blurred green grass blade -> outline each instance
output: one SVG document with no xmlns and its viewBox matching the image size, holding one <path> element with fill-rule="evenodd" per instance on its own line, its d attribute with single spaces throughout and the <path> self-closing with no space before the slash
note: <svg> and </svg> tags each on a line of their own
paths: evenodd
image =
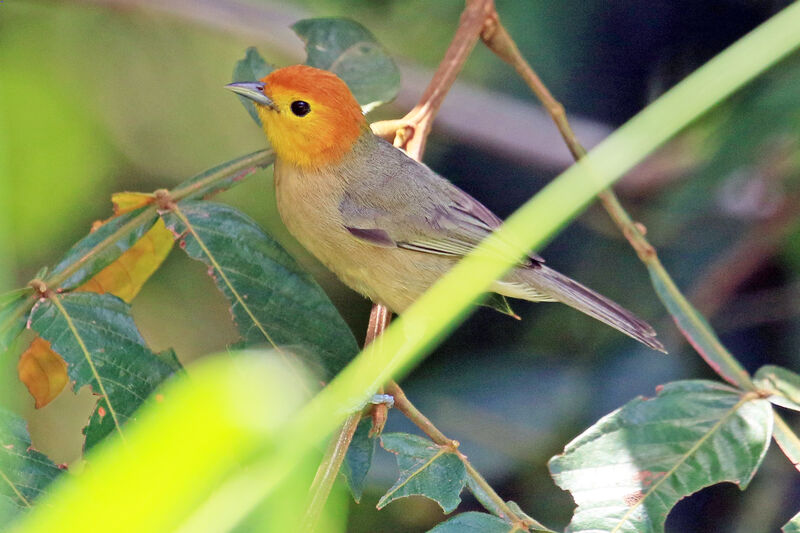
<svg viewBox="0 0 800 533">
<path fill-rule="evenodd" d="M 486 513 L 478 512 L 465 512 L 457 515 L 431 529 L 428 533 L 509 533 L 515 530 L 512 525 L 495 516 Z"/>
<path fill-rule="evenodd" d="M 353 411 L 360 408 L 375 390 L 393 376 L 400 376 L 451 329 L 489 285 L 511 266 L 508 262 L 492 261 L 490 250 L 506 247 L 508 242 L 518 243 L 518 256 L 539 245 L 576 215 L 595 196 L 691 122 L 800 45 L 800 2 L 787 8 L 710 61 L 648 107 L 604 141 L 587 156 L 552 182 L 508 219 L 501 229 L 484 242 L 443 277 L 386 330 L 378 342 L 372 343 L 322 391 L 315 397 L 286 430 L 286 444 L 270 459 L 257 466 L 265 472 L 287 475 L 291 465 L 299 460 L 307 446 L 312 446 L 311 436 L 330 433 Z M 265 484 L 259 491 L 272 490 Z M 248 497 L 258 502 L 256 493 Z"/>
<path fill-rule="evenodd" d="M 428 439 L 414 435 L 402 433 L 390 433 L 381 436 L 381 443 L 383 448 L 396 455 L 400 476 L 394 484 L 378 502 L 377 508 L 381 509 L 396 499 L 417 495 L 424 496 L 435 501 L 446 514 L 452 512 L 461 502 L 460 495 L 467 481 L 466 469 L 460 458 L 452 451 L 436 444 Z"/>
<path fill-rule="evenodd" d="M 578 506 L 569 527 L 571 531 L 635 531 L 643 533 L 663 533 L 667 514 L 679 500 L 707 486 L 724 481 L 734 482 L 744 489 L 754 475 L 767 451 L 772 433 L 772 409 L 769 403 L 753 393 L 744 394 L 739 390 L 715 382 L 696 380 L 666 384 L 653 399 L 638 398 L 604 417 L 566 446 L 564 453 L 553 458 L 549 464 L 552 476 L 560 488 L 570 491 Z"/>
<path fill-rule="evenodd" d="M 11 522 L 16 515 L 30 509 L 34 502 L 52 481 L 61 474 L 62 470 L 46 456 L 32 448 L 25 420 L 21 417 L 0 407 L 0 527 Z"/>
<path fill-rule="evenodd" d="M 85 449 L 89 449 L 114 430 L 123 435 L 122 427 L 156 387 L 173 373 L 173 367 L 148 349 L 130 314 L 130 306 L 113 295 L 78 292 L 55 296 L 41 302 L 31 315 L 31 328 L 40 334 L 67 363 L 67 371 L 75 391 L 85 385 L 90 385 L 94 393 L 101 396 L 85 430 Z M 52 298 L 59 298 L 59 306 Z"/>
<path fill-rule="evenodd" d="M 127 445 L 116 439 L 95 448 L 87 457 L 91 466 L 78 476 L 62 476 L 43 497 L 40 504 L 11 530 L 16 532 L 101 531 L 112 529 L 118 533 L 134 533 L 177 530 L 234 472 L 240 472 L 257 451 L 268 455 L 277 440 L 282 439 L 281 428 L 302 404 L 304 386 L 298 383 L 295 371 L 289 371 L 273 354 L 258 353 L 208 358 L 190 368 L 190 375 L 177 378 L 160 391 L 164 397 L 161 401 L 149 403 L 137 414 L 137 420 L 126 427 Z M 223 512 L 206 531 L 225 531 L 233 527 Z M 294 524 L 274 524 L 276 532 L 292 531 Z M 225 512 L 235 511 L 239 498 L 230 498 Z M 269 484 L 272 476 L 256 480 Z"/>
<path fill-rule="evenodd" d="M 307 55 L 306 64 L 314 67 L 332 71 L 345 81 L 364 111 L 368 112 L 378 106 L 391 101 L 395 98 L 400 88 L 400 72 L 393 60 L 370 31 L 356 21 L 346 18 L 315 18 L 298 21 L 291 27 L 305 43 Z"/>
<path fill-rule="evenodd" d="M 754 376 L 754 383 L 758 389 L 772 393 L 768 400 L 777 405 L 793 410 L 800 411 L 800 375 L 787 369 L 778 366 L 770 365 L 765 365 L 758 369 Z"/>
<path fill-rule="evenodd" d="M 299 345 L 310 350 L 308 362 L 317 366 L 323 379 L 329 379 L 345 366 L 358 352 L 358 345 L 351 331 L 322 289 L 277 242 L 271 238 L 251 219 L 234 208 L 217 203 L 184 201 L 179 203 L 179 212 L 165 214 L 165 224 L 177 235 L 181 235 L 181 247 L 189 256 L 206 264 L 217 286 L 229 301 L 234 319 L 244 341 L 250 345 L 274 344 L 275 349 L 287 345 Z M 293 350 L 294 355 L 303 356 L 302 350 Z"/>
<path fill-rule="evenodd" d="M 797 470 L 800 470 L 800 439 L 792 429 L 777 412 L 773 412 L 774 422 L 773 437 L 783 453 Z"/>
</svg>

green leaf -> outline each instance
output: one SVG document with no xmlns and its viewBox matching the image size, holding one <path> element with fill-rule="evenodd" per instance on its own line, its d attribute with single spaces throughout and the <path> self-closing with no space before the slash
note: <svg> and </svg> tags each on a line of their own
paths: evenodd
<svg viewBox="0 0 800 533">
<path fill-rule="evenodd" d="M 789 520 L 780 530 L 784 533 L 800 533 L 800 512 L 799 512 Z"/>
<path fill-rule="evenodd" d="M 687 337 L 697 352 L 714 371 L 730 383 L 746 389 L 750 382 L 749 375 L 733 356 L 728 352 L 704 317 L 697 311 L 679 290 L 672 279 L 660 264 L 653 265 L 649 264 L 648 269 L 655 291 L 675 321 L 676 325 Z"/>
<path fill-rule="evenodd" d="M 81 292 L 55 296 L 39 303 L 32 313 L 31 327 L 52 344 L 52 349 L 63 357 L 68 365 L 67 369 L 75 391 L 87 383 L 101 398 L 85 430 L 85 449 L 89 449 L 113 430 L 123 435 L 122 426 L 155 388 L 173 373 L 173 368 L 148 349 L 130 315 L 130 306 L 113 295 Z"/>
<path fill-rule="evenodd" d="M 274 160 L 274 153 L 270 150 L 260 150 L 226 162 L 205 171 L 184 182 L 173 190 L 173 194 L 183 200 L 201 200 L 214 194 L 228 189 L 258 170 L 270 166 Z M 220 179 L 223 175 L 228 177 Z"/>
<path fill-rule="evenodd" d="M 92 254 L 79 269 L 57 287 L 64 289 L 73 289 L 92 277 L 98 272 L 112 263 L 137 242 L 153 225 L 158 218 L 154 211 L 152 217 L 148 217 L 110 246 L 98 251 L 94 251 L 98 244 L 111 237 L 118 230 L 138 217 L 148 207 L 144 207 L 110 220 L 73 245 L 63 258 L 53 269 L 51 277 L 56 276 L 74 263 L 88 254 Z"/>
<path fill-rule="evenodd" d="M 781 450 L 794 467 L 800 471 L 800 439 L 790 426 L 789 426 L 777 412 L 773 411 L 774 424 L 773 431 L 773 437 Z"/>
<path fill-rule="evenodd" d="M 302 347 L 310 349 L 320 365 L 325 378 L 333 377 L 358 351 L 358 346 L 350 330 L 324 292 L 274 240 L 267 236 L 255 222 L 240 212 L 228 206 L 207 202 L 181 202 L 178 209 L 165 216 L 166 225 L 181 236 L 181 246 L 189 256 L 205 263 L 216 284 L 230 302 L 234 319 L 243 338 L 250 345 L 272 344 L 281 354 L 286 350 L 277 347 L 294 344 L 300 345 L 301 351 L 291 350 L 297 355 L 302 355 Z"/>
<path fill-rule="evenodd" d="M 466 512 L 458 515 L 438 525 L 429 531 L 429 533 L 505 533 L 520 532 L 521 530 L 495 516 L 486 513 L 478 512 Z"/>
<path fill-rule="evenodd" d="M 61 474 L 61 469 L 43 454 L 33 449 L 24 419 L 0 407 L 0 525 L 7 525 L 14 515 L 31 507 L 32 503 L 54 478 Z"/>
<path fill-rule="evenodd" d="M 400 88 L 400 75 L 399 70 L 393 60 L 370 32 L 357 22 L 346 18 L 318 18 L 301 20 L 291 27 L 305 43 L 307 54 L 306 64 L 315 67 L 331 71 L 345 81 L 364 111 L 367 112 L 382 104 L 389 102 L 395 98 Z"/>
<path fill-rule="evenodd" d="M 782 367 L 771 365 L 766 365 L 758 369 L 754 376 L 754 382 L 758 388 L 771 393 L 771 395 L 768 400 L 779 406 L 795 410 L 800 410 L 800 375 Z"/>
<path fill-rule="evenodd" d="M 257 81 L 264 77 L 273 71 L 275 67 L 267 63 L 258 52 L 255 47 L 250 47 L 246 50 L 245 57 L 236 63 L 233 73 L 232 82 L 246 82 Z M 237 96 L 259 128 L 262 125 L 252 101 L 242 96 Z"/>
<path fill-rule="evenodd" d="M 20 289 L 0 295 L 0 354 L 9 349 L 16 338 L 22 331 L 25 326 L 27 315 L 23 310 L 27 296 L 31 293 L 31 289 Z"/>
<path fill-rule="evenodd" d="M 372 421 L 371 417 L 367 416 L 362 418 L 358 425 L 346 454 L 342 472 L 346 479 L 351 492 L 356 503 L 360 502 L 363 492 L 366 477 L 370 468 L 375 448 L 378 438 L 369 436 L 372 425 Z"/>
<path fill-rule="evenodd" d="M 400 472 L 399 478 L 377 504 L 378 510 L 397 499 L 414 495 L 421 495 L 436 501 L 446 514 L 452 511 L 460 504 L 460 495 L 467 481 L 466 469 L 458 456 L 450 450 L 422 437 L 401 433 L 392 433 L 382 435 L 381 440 L 383 448 L 395 454 Z"/>
<path fill-rule="evenodd" d="M 734 482 L 744 489 L 758 468 L 767 450 L 772 432 L 772 409 L 768 401 L 715 382 L 698 380 L 676 382 L 665 385 L 654 399 L 638 398 L 606 416 L 566 446 L 564 453 L 550 460 L 551 474 L 560 487 L 571 492 L 578 506 L 570 524 L 570 531 L 662 532 L 667 514 L 677 501 L 707 486 L 724 481 Z"/>
</svg>

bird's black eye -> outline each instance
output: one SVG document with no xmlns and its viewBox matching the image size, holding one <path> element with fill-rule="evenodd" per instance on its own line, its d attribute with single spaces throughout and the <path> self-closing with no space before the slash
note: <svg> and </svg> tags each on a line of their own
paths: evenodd
<svg viewBox="0 0 800 533">
<path fill-rule="evenodd" d="M 299 100 L 291 103 L 290 110 L 296 115 L 300 117 L 307 115 L 310 111 L 310 105 L 304 101 Z"/>
</svg>

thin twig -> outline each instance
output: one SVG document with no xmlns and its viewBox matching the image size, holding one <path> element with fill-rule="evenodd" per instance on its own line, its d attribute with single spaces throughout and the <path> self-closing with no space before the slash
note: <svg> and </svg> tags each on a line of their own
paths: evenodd
<svg viewBox="0 0 800 533">
<path fill-rule="evenodd" d="M 337 434 L 333 437 L 319 466 L 309 491 L 310 495 L 309 503 L 303 521 L 301 531 L 314 531 L 344 460 L 358 425 L 362 417 L 362 411 L 358 411 L 347 418 Z M 369 323 L 365 338 L 365 346 L 378 339 L 390 322 L 391 314 L 385 306 L 378 304 L 374 304 L 371 311 Z"/>
<path fill-rule="evenodd" d="M 717 360 L 713 360 L 701 350 L 697 351 L 720 376 L 736 385 L 749 390 L 755 389 L 750 376 L 728 350 L 717 340 L 715 335 L 681 292 L 659 260 L 655 249 L 644 236 L 643 227 L 633 221 L 612 190 L 608 189 L 597 195 L 602 204 L 653 276 L 657 277 L 663 285 L 672 304 L 679 309 L 701 335 L 705 344 L 712 346 Z M 547 109 L 574 158 L 578 160 L 586 155 L 586 151 L 576 137 L 569 124 L 563 106 L 552 95 L 532 68 L 521 54 L 513 40 L 500 22 L 495 12 L 482 37 L 486 45 L 502 59 L 512 65 Z M 700 345 L 685 328 L 681 329 L 687 340 L 695 346 Z"/>
</svg>

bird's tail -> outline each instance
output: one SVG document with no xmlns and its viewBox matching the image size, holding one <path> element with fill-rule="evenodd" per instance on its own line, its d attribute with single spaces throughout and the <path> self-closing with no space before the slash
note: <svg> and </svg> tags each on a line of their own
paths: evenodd
<svg viewBox="0 0 800 533">
<path fill-rule="evenodd" d="M 558 301 L 570 306 L 624 333 L 653 349 L 666 353 L 664 347 L 656 338 L 656 332 L 651 326 L 618 304 L 604 297 L 566 276 L 543 265 L 539 264 L 533 267 L 519 268 L 514 271 L 503 281 L 496 283 L 494 290 L 506 296 L 534 301 Z"/>
</svg>

